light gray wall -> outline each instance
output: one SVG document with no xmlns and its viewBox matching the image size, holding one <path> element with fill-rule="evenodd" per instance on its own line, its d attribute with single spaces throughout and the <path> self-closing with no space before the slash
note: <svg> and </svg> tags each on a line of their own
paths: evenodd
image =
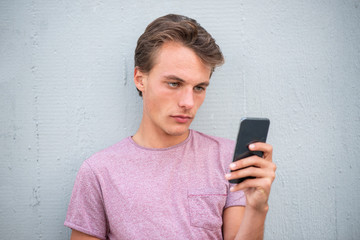
<svg viewBox="0 0 360 240">
<path fill-rule="evenodd" d="M 93 153 L 110 145 L 135 132 L 140 120 L 142 103 L 132 82 L 133 51 L 138 37 L 150 21 L 169 12 L 184 14 L 197 19 L 217 40 L 226 58 L 226 64 L 214 73 L 206 100 L 192 127 L 206 133 L 235 139 L 240 117 L 245 116 L 266 116 L 272 120 L 269 141 L 274 147 L 274 160 L 278 165 L 277 177 L 272 190 L 265 239 L 360 239 L 360 162 L 359 158 L 360 122 L 360 1 L 235 1 L 108 1 L 94 0 L 34 1 L 0 1 L 0 143 L 0 239 L 68 239 L 70 232 L 63 224 L 76 173 L 81 163 Z"/>
</svg>

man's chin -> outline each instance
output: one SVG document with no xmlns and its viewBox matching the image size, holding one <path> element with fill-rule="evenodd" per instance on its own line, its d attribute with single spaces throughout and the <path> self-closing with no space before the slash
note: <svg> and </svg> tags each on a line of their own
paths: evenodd
<svg viewBox="0 0 360 240">
<path fill-rule="evenodd" d="M 185 135 L 187 136 L 189 132 L 189 128 L 185 128 L 181 129 L 172 129 L 167 131 L 167 134 L 170 136 L 179 137 Z"/>
</svg>

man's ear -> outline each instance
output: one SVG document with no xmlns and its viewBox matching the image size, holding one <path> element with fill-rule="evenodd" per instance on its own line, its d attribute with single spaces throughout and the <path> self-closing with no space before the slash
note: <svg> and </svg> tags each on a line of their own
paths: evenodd
<svg viewBox="0 0 360 240">
<path fill-rule="evenodd" d="M 147 78 L 147 74 L 146 74 L 142 72 L 141 71 L 138 67 L 135 67 L 134 72 L 134 82 L 136 87 L 139 91 L 144 92 L 144 83 L 145 83 Z"/>
</svg>

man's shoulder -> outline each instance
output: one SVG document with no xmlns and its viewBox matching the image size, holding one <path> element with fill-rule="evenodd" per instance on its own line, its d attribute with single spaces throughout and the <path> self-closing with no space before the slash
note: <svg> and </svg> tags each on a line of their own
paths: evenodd
<svg viewBox="0 0 360 240">
<path fill-rule="evenodd" d="M 206 156 L 210 158 L 206 161 L 210 161 L 212 158 L 215 162 L 219 161 L 223 163 L 224 172 L 227 172 L 227 167 L 231 160 L 234 152 L 235 145 L 234 141 L 226 138 L 205 134 L 200 132 L 194 131 L 193 134 L 194 143 L 196 151 L 200 151 Z"/>
<path fill-rule="evenodd" d="M 125 155 L 129 154 L 129 150 L 131 143 L 131 142 L 128 137 L 127 137 L 116 143 L 93 154 L 87 159 L 85 161 L 87 164 L 93 166 L 105 163 L 111 162 L 112 159 L 116 158 L 120 158 Z"/>
<path fill-rule="evenodd" d="M 235 144 L 234 140 L 231 140 L 226 138 L 215 136 L 210 135 L 200 132 L 193 130 L 192 129 L 195 141 L 199 142 L 201 144 L 212 146 L 216 145 L 220 147 L 221 149 L 225 148 L 226 149 L 230 148 L 229 149 L 233 150 Z"/>
</svg>

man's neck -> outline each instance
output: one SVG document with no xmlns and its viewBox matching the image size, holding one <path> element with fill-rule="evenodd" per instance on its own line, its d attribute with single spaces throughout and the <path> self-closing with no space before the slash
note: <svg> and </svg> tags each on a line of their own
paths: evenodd
<svg viewBox="0 0 360 240">
<path fill-rule="evenodd" d="M 137 144 L 143 147 L 150 148 L 165 148 L 173 146 L 178 144 L 186 140 L 189 135 L 190 131 L 191 130 L 187 130 L 187 132 L 181 135 L 177 136 L 171 135 L 166 133 L 161 130 L 155 131 L 157 130 L 151 130 L 148 128 L 146 128 L 141 124 L 138 130 L 134 135 L 132 138 Z"/>
</svg>

